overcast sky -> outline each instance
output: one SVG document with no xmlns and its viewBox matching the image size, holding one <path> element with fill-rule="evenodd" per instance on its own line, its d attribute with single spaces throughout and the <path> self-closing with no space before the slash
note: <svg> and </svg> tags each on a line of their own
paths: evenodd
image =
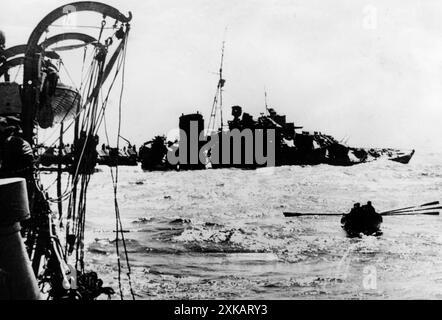
<svg viewBox="0 0 442 320">
<path fill-rule="evenodd" d="M 305 129 L 326 132 L 339 139 L 349 137 L 348 143 L 355 146 L 400 147 L 442 151 L 442 1 L 433 0 L 328 1 L 306 0 L 298 1 L 204 0 L 124 0 L 105 1 L 123 12 L 132 11 L 134 16 L 128 54 L 122 134 L 138 144 L 176 127 L 181 113 L 201 112 L 208 119 L 216 87 L 222 40 L 226 37 L 224 75 L 227 80 L 224 93 L 225 117 L 230 118 L 230 105 L 241 105 L 246 112 L 257 115 L 264 110 L 264 88 L 267 88 L 269 104 L 297 125 L 304 125 Z M 35 25 L 52 9 L 69 1 L 45 0 L 2 0 L 0 14 L 0 28 L 7 33 L 7 46 L 24 43 Z"/>
</svg>

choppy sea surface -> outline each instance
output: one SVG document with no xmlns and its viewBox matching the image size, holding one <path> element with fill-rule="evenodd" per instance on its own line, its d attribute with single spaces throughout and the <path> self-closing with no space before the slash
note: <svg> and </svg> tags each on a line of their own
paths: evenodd
<svg viewBox="0 0 442 320">
<path fill-rule="evenodd" d="M 285 218 L 282 211 L 296 211 L 332 213 L 348 212 L 354 202 L 372 201 L 375 208 L 380 211 L 442 199 L 442 154 L 416 154 L 409 164 L 405 165 L 389 161 L 381 161 L 349 167 L 317 166 L 297 166 L 250 170 L 231 169 L 175 172 L 143 172 L 139 167 L 119 167 L 118 200 L 130 259 L 132 283 L 137 299 L 419 299 L 442 299 L 442 216 L 384 216 L 383 235 L 379 237 L 347 238 L 340 226 L 340 218 L 336 216 L 304 217 Z M 109 168 L 100 166 L 101 171 L 92 176 L 88 194 L 88 213 L 86 229 L 86 254 L 87 268 L 96 271 L 106 285 L 112 286 L 118 293 L 117 262 L 115 247 L 115 215 L 112 184 Z M 122 277 L 125 298 L 129 298 L 126 277 L 127 269 L 123 268 Z"/>
</svg>

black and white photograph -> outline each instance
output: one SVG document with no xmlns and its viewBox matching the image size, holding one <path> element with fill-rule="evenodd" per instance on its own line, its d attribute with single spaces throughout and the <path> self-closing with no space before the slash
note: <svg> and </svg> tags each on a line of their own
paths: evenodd
<svg viewBox="0 0 442 320">
<path fill-rule="evenodd" d="M 164 309 L 164 318 L 223 316 L 230 319 L 240 316 L 266 316 L 273 319 L 271 301 L 328 300 L 442 300 L 442 55 L 442 2 L 429 0 L 146 0 L 109 0 L 72 2 L 68 0 L 2 0 L 0 4 L 0 300 L 128 300 L 175 301 Z"/>
</svg>

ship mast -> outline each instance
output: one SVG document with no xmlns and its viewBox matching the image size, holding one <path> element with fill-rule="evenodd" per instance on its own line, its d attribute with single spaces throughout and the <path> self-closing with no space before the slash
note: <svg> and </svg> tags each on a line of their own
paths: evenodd
<svg viewBox="0 0 442 320">
<path fill-rule="evenodd" d="M 223 99 L 222 95 L 223 93 L 223 88 L 226 80 L 223 77 L 223 65 L 224 59 L 225 43 L 225 39 L 222 44 L 222 48 L 220 66 L 218 74 L 219 78 L 217 86 L 217 90 L 214 98 L 210 117 L 207 129 L 208 133 L 215 131 L 216 120 L 217 116 L 217 112 L 219 109 L 220 116 L 221 128 L 221 132 L 224 126 L 223 119 L 223 113 L 222 109 Z"/>
<path fill-rule="evenodd" d="M 220 113 L 221 127 L 221 131 L 223 128 L 223 115 L 222 104 L 223 102 L 222 97 L 223 89 L 225 82 L 225 81 L 222 76 L 223 68 L 224 53 L 225 45 L 225 39 L 223 42 L 222 48 L 222 52 L 220 65 L 219 76 L 218 89 L 219 87 L 220 102 L 219 107 Z"/>
<path fill-rule="evenodd" d="M 266 88 L 264 93 L 265 99 L 265 114 L 269 113 L 268 112 L 268 108 L 267 97 L 267 93 Z"/>
</svg>

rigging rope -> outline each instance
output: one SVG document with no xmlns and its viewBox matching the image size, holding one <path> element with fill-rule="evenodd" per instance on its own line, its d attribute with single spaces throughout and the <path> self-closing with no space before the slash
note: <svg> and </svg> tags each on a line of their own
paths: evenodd
<svg viewBox="0 0 442 320">
<path fill-rule="evenodd" d="M 104 117 L 107 104 L 109 100 L 110 93 L 120 71 L 122 68 L 122 82 L 119 103 L 118 136 L 121 131 L 121 121 L 122 97 L 124 89 L 124 79 L 126 55 L 127 34 L 122 49 L 118 54 L 117 61 L 117 65 L 114 77 L 108 89 L 106 97 L 101 99 L 101 107 L 98 106 L 100 91 L 96 92 L 96 87 L 101 88 L 105 70 L 105 63 L 107 52 L 107 48 L 112 42 L 108 39 L 105 46 L 96 49 L 96 54 L 91 66 L 90 82 L 83 89 L 87 94 L 82 96 L 88 97 L 89 106 L 83 113 L 82 119 L 76 120 L 81 123 L 80 130 L 84 140 L 81 152 L 77 160 L 77 165 L 72 179 L 73 187 L 73 191 L 70 195 L 69 202 L 67 236 L 66 252 L 71 252 L 75 249 L 76 267 L 82 272 L 84 272 L 84 246 L 85 218 L 87 199 L 86 191 L 90 180 L 91 172 L 83 172 L 82 163 L 85 157 L 87 158 L 86 148 L 90 139 L 95 139 L 97 132 Z M 122 231 L 122 225 L 118 202 L 118 164 L 115 169 L 115 176 L 111 167 L 111 175 L 113 183 L 115 213 L 116 219 L 116 246 L 118 261 L 120 297 L 124 299 L 121 282 L 120 240 L 122 245 L 127 269 L 127 276 L 131 295 L 133 300 L 135 298 L 132 286 L 131 273 L 125 238 Z M 79 183 L 80 189 L 77 196 L 76 187 Z M 96 148 L 95 141 L 90 141 L 95 149 Z M 101 38 L 102 29 L 101 28 L 99 38 Z M 117 149 L 119 149 L 118 140 L 117 141 Z M 102 23 L 103 28 L 106 23 Z M 109 141 L 108 137 L 106 131 L 106 136 Z"/>
<path fill-rule="evenodd" d="M 121 272 L 122 268 L 121 263 L 119 242 L 121 241 L 123 248 L 127 271 L 127 275 L 131 298 L 135 300 L 131 277 L 131 270 L 128 255 L 126 241 L 123 230 L 123 229 L 118 201 L 118 178 L 119 174 L 118 157 L 115 169 L 115 174 L 111 166 L 110 168 L 110 172 L 113 184 L 115 215 L 116 238 L 115 240 L 117 257 L 118 273 L 118 280 L 120 297 L 123 301 L 124 298 L 121 281 Z M 117 68 L 116 73 L 111 85 L 115 82 L 116 76 L 122 67 L 121 86 L 119 101 L 118 112 L 117 143 L 116 147 L 119 151 L 119 138 L 121 131 L 122 101 L 123 93 L 124 92 L 125 76 L 126 46 L 128 37 L 126 36 L 124 47 L 119 64 Z M 103 108 L 101 119 L 104 119 L 104 125 L 107 142 L 109 145 L 109 136 L 107 130 L 107 125 L 104 112 L 105 108 Z M 106 105 L 110 95 L 107 95 L 105 99 Z"/>
</svg>

